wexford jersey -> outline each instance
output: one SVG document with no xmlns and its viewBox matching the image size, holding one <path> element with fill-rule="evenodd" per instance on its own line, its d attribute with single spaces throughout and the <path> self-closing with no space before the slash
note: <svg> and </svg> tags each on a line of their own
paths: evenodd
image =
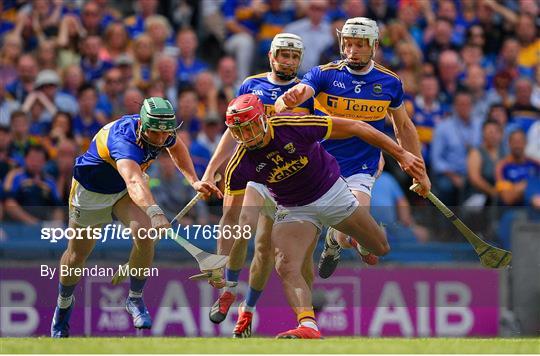
<svg viewBox="0 0 540 356">
<path fill-rule="evenodd" d="M 319 198 L 328 191 L 340 176 L 339 167 L 335 159 L 325 151 L 319 142 L 330 135 L 332 122 L 329 118 L 311 115 L 302 117 L 294 116 L 276 116 L 268 120 L 268 127 L 272 138 L 267 146 L 258 149 L 248 150 L 241 145 L 238 146 L 225 171 L 226 184 L 225 191 L 227 195 L 243 194 L 248 180 L 266 185 L 276 201 L 282 206 L 299 206 L 311 203 Z"/>
<path fill-rule="evenodd" d="M 403 93 L 402 82 L 394 73 L 374 62 L 368 72 L 361 75 L 350 72 L 344 61 L 337 61 L 312 68 L 302 79 L 302 83 L 308 85 L 315 90 L 315 114 L 320 115 L 329 115 L 367 122 L 380 131 L 384 130 L 384 121 L 388 108 L 397 109 L 403 102 Z M 336 158 L 340 166 L 342 175 L 346 177 L 360 173 L 366 173 L 372 175 L 376 172 L 380 156 L 380 149 L 370 145 L 358 138 L 351 138 L 342 140 L 326 140 L 322 145 Z"/>
<path fill-rule="evenodd" d="M 74 169 L 74 178 L 86 189 L 93 192 L 105 194 L 113 194 L 118 193 L 126 189 L 125 182 L 118 172 L 116 166 L 116 161 L 120 159 L 131 159 L 139 164 L 143 172 L 147 170 L 153 160 L 157 157 L 161 150 L 147 144 L 141 139 L 137 139 L 137 131 L 140 120 L 138 115 L 126 115 L 117 120 L 106 125 L 95 135 L 87 151 L 76 159 Z M 176 142 L 176 136 L 171 136 L 165 143 L 165 147 L 171 147 Z"/>
<path fill-rule="evenodd" d="M 238 90 L 237 96 L 245 94 L 253 94 L 258 96 L 264 105 L 266 115 L 271 116 L 275 115 L 275 110 L 274 105 L 277 98 L 283 94 L 289 89 L 300 82 L 299 78 L 296 78 L 282 85 L 274 82 L 269 78 L 269 72 L 263 73 L 246 78 Z M 308 114 L 314 114 L 314 102 L 312 97 L 300 106 L 293 109 L 293 113 Z"/>
</svg>

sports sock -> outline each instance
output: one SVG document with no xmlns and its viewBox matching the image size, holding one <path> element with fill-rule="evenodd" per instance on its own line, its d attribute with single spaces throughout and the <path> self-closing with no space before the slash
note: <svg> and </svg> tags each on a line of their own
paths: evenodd
<svg viewBox="0 0 540 356">
<path fill-rule="evenodd" d="M 233 270 L 226 268 L 225 272 L 226 280 L 229 282 L 238 282 L 239 277 L 241 270 Z M 234 286 L 227 286 L 224 291 L 227 291 L 233 294 L 237 294 L 237 287 L 236 285 Z"/>
<path fill-rule="evenodd" d="M 339 246 L 338 242 L 336 240 L 335 235 L 337 231 L 331 227 L 328 227 L 329 231 L 332 230 L 331 234 L 330 235 L 330 241 L 329 245 L 333 248 L 338 248 Z"/>
<path fill-rule="evenodd" d="M 300 325 L 302 326 L 311 328 L 318 331 L 318 328 L 313 309 L 309 311 L 307 311 L 297 314 L 297 319 Z"/>
<path fill-rule="evenodd" d="M 147 280 L 146 278 L 144 279 L 140 279 L 133 277 L 135 276 L 130 276 L 130 284 L 129 297 L 134 298 L 141 298 L 142 296 L 143 289 Z"/>
<path fill-rule="evenodd" d="M 251 287 L 250 287 L 247 294 L 245 305 L 246 311 L 248 311 L 252 312 L 259 298 L 262 293 L 262 289 L 261 291 L 256 290 Z"/>
<path fill-rule="evenodd" d="M 76 286 L 76 284 L 69 286 L 64 285 L 60 282 L 58 288 L 59 289 L 59 293 L 58 297 L 57 302 L 58 307 L 62 309 L 68 308 L 72 303 L 73 299 L 73 293 Z"/>
</svg>

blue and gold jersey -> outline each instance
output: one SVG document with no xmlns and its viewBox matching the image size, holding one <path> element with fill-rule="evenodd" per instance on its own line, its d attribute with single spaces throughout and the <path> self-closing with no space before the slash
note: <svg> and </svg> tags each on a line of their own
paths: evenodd
<svg viewBox="0 0 540 356">
<path fill-rule="evenodd" d="M 293 79 L 285 84 L 278 84 L 270 80 L 269 76 L 270 72 L 266 72 L 246 78 L 238 90 L 237 96 L 245 94 L 253 94 L 258 96 L 264 105 L 266 115 L 271 116 L 275 115 L 275 111 L 274 104 L 278 97 L 285 93 L 286 91 L 300 82 L 298 78 Z M 312 97 L 310 99 L 292 110 L 292 112 L 302 114 L 314 114 L 314 101 Z"/>
<path fill-rule="evenodd" d="M 364 74 L 355 74 L 350 72 L 344 61 L 337 61 L 312 68 L 302 79 L 302 83 L 308 85 L 315 90 L 315 114 L 327 116 L 327 115 L 365 121 L 380 131 L 384 130 L 384 121 L 388 108 L 395 109 L 403 104 L 403 84 L 396 74 L 376 63 Z M 324 148 L 336 158 L 340 166 L 341 174 L 346 177 L 360 173 L 366 173 L 372 175 L 376 172 L 380 156 L 380 149 L 370 145 L 357 137 L 341 140 L 327 140 L 323 142 Z"/>
<path fill-rule="evenodd" d="M 137 132 L 140 121 L 138 115 L 125 115 L 119 119 L 104 126 L 94 137 L 87 151 L 76 159 L 74 169 L 74 178 L 86 189 L 93 192 L 105 194 L 114 194 L 123 191 L 126 187 L 125 182 L 117 170 L 116 161 L 123 159 L 129 159 L 138 163 L 142 171 L 146 171 L 154 159 L 158 156 L 162 149 L 148 145 L 142 139 L 138 139 Z M 172 147 L 176 141 L 176 137 L 172 136 L 165 142 L 165 147 Z"/>
</svg>

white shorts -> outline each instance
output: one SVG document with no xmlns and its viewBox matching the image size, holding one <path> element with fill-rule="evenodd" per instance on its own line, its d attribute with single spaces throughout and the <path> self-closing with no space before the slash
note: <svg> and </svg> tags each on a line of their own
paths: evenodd
<svg viewBox="0 0 540 356">
<path fill-rule="evenodd" d="M 371 197 L 372 188 L 375 182 L 375 177 L 368 174 L 363 173 L 359 173 L 348 177 L 344 177 L 347 184 L 352 191 L 357 191 L 362 192 L 366 194 Z"/>
<path fill-rule="evenodd" d="M 84 188 L 79 182 L 72 178 L 72 185 L 69 200 L 69 218 L 78 225 L 84 227 L 102 224 L 107 224 L 112 222 L 112 213 L 113 205 L 121 199 L 127 192 L 127 190 L 113 194 L 106 194 L 91 192 Z"/>
<path fill-rule="evenodd" d="M 250 181 L 247 183 L 247 187 L 250 187 L 256 190 L 264 199 L 264 204 L 261 208 L 260 214 L 268 217 L 273 220 L 274 220 L 277 207 L 276 201 L 274 199 L 266 186 L 262 184 Z"/>
<path fill-rule="evenodd" d="M 360 204 L 347 185 L 344 179 L 340 178 L 335 183 L 324 195 L 315 201 L 307 205 L 295 207 L 285 207 L 278 205 L 276 215 L 275 224 L 281 223 L 305 221 L 313 223 L 321 231 L 323 226 L 335 226 L 351 215 Z"/>
</svg>

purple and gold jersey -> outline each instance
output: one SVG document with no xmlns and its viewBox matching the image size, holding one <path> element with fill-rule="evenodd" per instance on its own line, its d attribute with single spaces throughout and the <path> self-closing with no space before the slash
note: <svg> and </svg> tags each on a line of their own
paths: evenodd
<svg viewBox="0 0 540 356">
<path fill-rule="evenodd" d="M 339 166 L 334 158 L 324 150 L 319 141 L 328 137 L 332 129 L 332 122 L 329 117 L 311 116 L 276 116 L 268 119 L 268 129 L 271 135 L 271 139 L 268 145 L 259 149 L 248 150 L 241 145 L 238 146 L 225 171 L 225 193 L 229 195 L 244 194 L 247 182 L 252 181 L 266 185 L 276 201 L 283 206 L 301 206 L 311 203 L 321 197 L 330 189 L 340 176 Z"/>
<path fill-rule="evenodd" d="M 152 162 L 163 149 L 150 146 L 138 137 L 137 132 L 140 120 L 138 115 L 126 115 L 104 126 L 94 137 L 87 151 L 82 155 L 76 158 L 73 176 L 85 189 L 93 192 L 105 194 L 113 194 L 118 193 L 126 189 L 125 182 L 117 170 L 116 161 L 123 159 L 129 159 L 138 163 L 142 171 L 146 171 Z M 165 147 L 170 147 L 174 145 L 177 137 L 171 136 L 165 143 Z"/>
<path fill-rule="evenodd" d="M 380 131 L 384 130 L 385 116 L 389 108 L 395 109 L 401 106 L 403 102 L 403 90 L 402 83 L 395 73 L 374 62 L 371 68 L 364 74 L 355 74 L 350 72 L 344 61 L 337 61 L 312 68 L 302 79 L 302 83 L 312 87 L 315 92 L 315 114 L 327 116 L 327 115 L 365 121 Z M 337 159 L 343 176 L 347 177 L 360 173 L 374 174 L 377 170 L 380 157 L 380 149 L 370 145 L 357 137 L 340 140 L 328 140 L 322 143 L 325 149 Z"/>
<path fill-rule="evenodd" d="M 275 115 L 275 110 L 274 106 L 276 99 L 301 81 L 297 78 L 296 78 L 284 84 L 279 84 L 272 81 L 269 76 L 270 72 L 266 72 L 246 78 L 238 90 L 237 96 L 245 94 L 253 94 L 258 96 L 264 105 L 266 115 L 271 116 Z M 312 97 L 305 102 L 292 110 L 293 113 L 306 114 L 314 114 L 314 101 Z"/>
</svg>

